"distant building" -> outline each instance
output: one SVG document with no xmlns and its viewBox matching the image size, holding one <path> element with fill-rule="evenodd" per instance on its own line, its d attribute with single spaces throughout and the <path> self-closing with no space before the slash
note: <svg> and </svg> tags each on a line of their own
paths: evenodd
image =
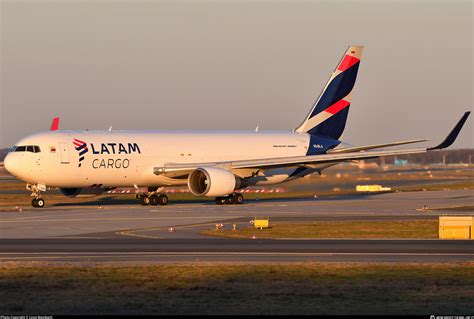
<svg viewBox="0 0 474 319">
<path fill-rule="evenodd" d="M 394 161 L 394 165 L 401 166 L 406 165 L 408 164 L 408 160 L 400 159 L 395 159 Z"/>
</svg>

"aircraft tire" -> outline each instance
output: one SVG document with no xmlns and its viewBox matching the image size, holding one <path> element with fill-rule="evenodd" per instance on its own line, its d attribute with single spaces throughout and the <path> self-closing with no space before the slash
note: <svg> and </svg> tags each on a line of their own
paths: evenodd
<svg viewBox="0 0 474 319">
<path fill-rule="evenodd" d="M 153 195 L 149 197 L 150 202 L 150 206 L 151 205 L 155 206 L 159 204 L 159 197 L 157 195 Z"/>
<path fill-rule="evenodd" d="M 150 198 L 148 196 L 144 195 L 140 197 L 140 204 L 143 206 L 148 206 L 150 203 Z"/>
<path fill-rule="evenodd" d="M 242 194 L 240 193 L 235 193 L 233 196 L 233 203 L 236 204 L 243 204 L 244 200 L 244 198 Z"/>
<path fill-rule="evenodd" d="M 225 197 L 225 204 L 230 205 L 234 204 L 234 198 L 233 194 L 229 194 L 229 195 Z"/>
<path fill-rule="evenodd" d="M 36 208 L 43 208 L 45 205 L 45 201 L 41 198 L 36 198 L 32 200 L 32 206 Z"/>
<path fill-rule="evenodd" d="M 167 205 L 169 200 L 168 199 L 167 195 L 163 194 L 161 194 L 157 197 L 158 199 L 159 206 L 160 205 Z"/>
<path fill-rule="evenodd" d="M 225 204 L 225 197 L 217 197 L 216 196 L 215 201 L 217 205 L 221 205 Z"/>
<path fill-rule="evenodd" d="M 37 201 L 37 207 L 42 208 L 45 206 L 45 202 L 42 198 L 38 198 Z"/>
</svg>

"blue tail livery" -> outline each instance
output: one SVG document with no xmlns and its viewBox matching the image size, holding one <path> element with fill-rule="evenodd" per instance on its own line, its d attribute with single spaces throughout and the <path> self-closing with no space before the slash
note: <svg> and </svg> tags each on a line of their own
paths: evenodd
<svg viewBox="0 0 474 319">
<path fill-rule="evenodd" d="M 363 50 L 363 46 L 350 46 L 345 53 L 343 57 L 335 70 L 332 74 L 324 89 L 305 120 L 295 131 L 300 132 L 304 132 L 337 140 L 342 135 L 348 115 L 352 92 L 356 79 Z"/>
</svg>

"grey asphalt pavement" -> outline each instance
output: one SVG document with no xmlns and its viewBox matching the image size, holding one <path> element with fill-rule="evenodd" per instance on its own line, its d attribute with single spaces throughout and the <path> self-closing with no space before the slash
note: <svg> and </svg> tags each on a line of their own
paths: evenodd
<svg viewBox="0 0 474 319">
<path fill-rule="evenodd" d="M 198 203 L 171 203 L 167 206 L 147 207 L 136 205 L 119 205 L 95 207 L 59 206 L 32 210 L 0 212 L 0 261 L 33 260 L 62 261 L 81 261 L 88 260 L 114 262 L 153 262 L 214 261 L 278 262 L 315 260 L 320 261 L 411 261 L 424 262 L 460 260 L 465 261 L 474 261 L 474 241 L 404 240 L 237 240 L 218 238 L 207 238 L 198 232 L 203 229 L 213 228 L 214 223 L 244 223 L 256 216 L 266 216 L 273 220 L 307 222 L 317 220 L 385 220 L 434 219 L 443 214 L 461 214 L 449 210 L 421 211 L 423 205 L 430 207 L 450 207 L 474 204 L 473 190 L 419 192 L 382 194 L 373 196 L 351 196 L 328 198 L 314 198 L 298 200 L 271 200 L 249 201 L 243 205 L 218 206 L 208 202 Z M 168 232 L 168 227 L 174 227 L 176 232 Z M 463 216 L 474 212 L 462 212 Z"/>
</svg>

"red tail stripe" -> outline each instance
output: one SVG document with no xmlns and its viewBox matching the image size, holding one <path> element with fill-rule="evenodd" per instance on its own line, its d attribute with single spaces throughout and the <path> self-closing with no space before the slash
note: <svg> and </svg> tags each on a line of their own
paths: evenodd
<svg viewBox="0 0 474 319">
<path fill-rule="evenodd" d="M 347 101 L 343 100 L 339 100 L 339 101 L 335 103 L 326 109 L 325 112 L 327 112 L 333 114 L 333 115 L 337 113 L 343 109 L 349 106 L 351 104 Z"/>
<path fill-rule="evenodd" d="M 356 63 L 360 61 L 361 60 L 357 58 L 349 55 L 345 55 L 338 68 L 338 70 L 343 71 L 347 70 L 349 68 Z"/>
</svg>

